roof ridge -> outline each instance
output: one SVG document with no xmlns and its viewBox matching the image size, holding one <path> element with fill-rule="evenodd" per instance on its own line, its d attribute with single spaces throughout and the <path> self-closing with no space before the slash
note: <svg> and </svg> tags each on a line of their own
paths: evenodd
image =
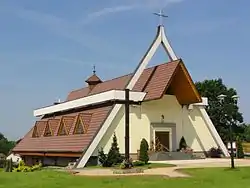
<svg viewBox="0 0 250 188">
<path fill-rule="evenodd" d="M 111 79 L 105 80 L 101 83 L 99 84 L 101 84 L 111 81 L 122 78 L 128 76 L 132 76 L 133 72 L 120 76 L 116 77 Z M 178 60 L 174 60 L 174 61 L 167 62 L 160 64 L 149 67 L 145 69 L 144 70 L 144 71 L 160 66 L 166 64 L 173 63 L 177 61 L 179 61 L 179 58 Z M 70 91 L 72 92 L 69 93 L 79 91 L 83 89 L 88 88 L 88 86 L 84 87 Z"/>
</svg>

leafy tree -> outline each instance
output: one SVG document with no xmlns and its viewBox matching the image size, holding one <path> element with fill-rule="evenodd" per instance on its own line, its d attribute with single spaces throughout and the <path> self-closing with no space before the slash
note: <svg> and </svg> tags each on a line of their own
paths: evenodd
<svg viewBox="0 0 250 188">
<path fill-rule="evenodd" d="M 207 111 L 211 119 L 215 126 L 223 141 L 225 142 L 229 140 L 229 134 L 228 121 L 232 119 L 233 119 L 233 131 L 235 134 L 235 136 L 244 130 L 240 123 L 244 122 L 243 121 L 243 117 L 241 113 L 240 113 L 237 105 L 235 105 L 231 97 L 237 94 L 236 90 L 232 88 L 228 88 L 223 82 L 222 79 L 213 79 L 211 80 L 205 80 L 202 82 L 198 82 L 196 83 L 196 87 L 200 94 L 204 97 L 208 97 L 208 102 L 209 104 L 207 108 Z M 221 104 L 218 98 L 220 94 L 226 95 L 225 101 L 221 106 Z"/>
<path fill-rule="evenodd" d="M 243 126 L 242 126 L 244 130 L 243 131 L 241 138 L 243 140 L 247 142 L 250 142 L 250 124 L 243 124 Z"/>
<path fill-rule="evenodd" d="M 6 155 L 8 154 L 10 150 L 14 148 L 15 144 L 15 142 L 13 141 L 7 141 L 9 140 L 5 137 L 4 136 L 1 132 L 0 135 L 0 153 L 4 153 Z"/>
<path fill-rule="evenodd" d="M 140 146 L 139 160 L 145 163 L 146 164 L 148 163 L 149 159 L 148 152 L 149 146 L 147 141 L 145 141 L 147 140 L 143 138 L 141 141 Z"/>
<path fill-rule="evenodd" d="M 244 158 L 244 153 L 241 139 L 238 137 L 237 138 L 236 142 L 237 148 L 237 154 L 238 158 Z"/>
</svg>

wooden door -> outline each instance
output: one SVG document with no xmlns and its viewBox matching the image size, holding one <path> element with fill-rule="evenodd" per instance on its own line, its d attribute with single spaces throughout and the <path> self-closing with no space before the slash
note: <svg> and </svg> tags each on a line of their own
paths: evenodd
<svg viewBox="0 0 250 188">
<path fill-rule="evenodd" d="M 170 151 L 170 135 L 168 131 L 160 132 L 161 131 L 157 132 L 156 130 L 155 135 L 155 139 L 159 141 L 158 142 L 162 145 L 163 145 L 163 151 Z M 156 144 L 156 141 L 155 142 Z"/>
</svg>

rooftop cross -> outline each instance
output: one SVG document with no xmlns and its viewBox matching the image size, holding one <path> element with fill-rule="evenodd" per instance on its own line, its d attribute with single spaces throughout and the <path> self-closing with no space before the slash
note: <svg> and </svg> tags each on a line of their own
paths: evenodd
<svg viewBox="0 0 250 188">
<path fill-rule="evenodd" d="M 93 69 L 93 74 L 95 74 L 96 73 L 95 66 L 94 64 Z"/>
<path fill-rule="evenodd" d="M 160 25 L 163 25 L 163 18 L 167 18 L 168 16 L 163 13 L 162 9 L 161 8 L 159 13 L 153 13 L 154 15 L 159 16 L 160 20 Z"/>
</svg>

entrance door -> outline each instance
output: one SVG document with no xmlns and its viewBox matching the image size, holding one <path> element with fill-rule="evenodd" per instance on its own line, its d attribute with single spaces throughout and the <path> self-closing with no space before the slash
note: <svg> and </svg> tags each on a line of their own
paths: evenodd
<svg viewBox="0 0 250 188">
<path fill-rule="evenodd" d="M 156 131 L 155 134 L 155 143 L 157 146 L 158 147 L 162 146 L 161 150 L 162 149 L 164 151 L 170 151 L 170 135 L 168 131 L 163 131 L 165 132 L 160 131 Z"/>
</svg>

